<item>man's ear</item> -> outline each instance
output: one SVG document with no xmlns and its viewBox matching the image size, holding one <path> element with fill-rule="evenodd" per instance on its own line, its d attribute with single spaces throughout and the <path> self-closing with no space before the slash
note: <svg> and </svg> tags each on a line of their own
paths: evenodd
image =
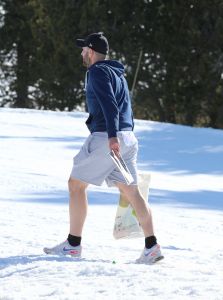
<svg viewBox="0 0 223 300">
<path fill-rule="evenodd" d="M 93 51 L 90 47 L 89 50 L 89 54 L 91 58 L 94 52 L 94 49 Z"/>
</svg>

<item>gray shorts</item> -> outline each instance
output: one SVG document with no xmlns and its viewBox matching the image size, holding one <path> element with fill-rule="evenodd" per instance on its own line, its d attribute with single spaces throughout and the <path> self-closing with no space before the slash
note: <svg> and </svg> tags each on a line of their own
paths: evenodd
<svg viewBox="0 0 223 300">
<path fill-rule="evenodd" d="M 108 136 L 106 132 L 95 132 L 89 135 L 78 154 L 74 157 L 73 162 L 73 166 L 70 177 L 76 179 L 78 179 L 84 182 L 98 186 L 102 185 L 103 181 L 105 180 L 108 186 L 114 186 L 116 182 L 120 182 L 125 183 L 123 176 L 114 163 L 109 154 L 110 151 L 108 145 Z M 120 143 L 121 154 L 130 172 L 134 179 L 134 182 L 131 184 L 137 184 L 137 169 L 136 164 L 138 148 L 138 143 L 136 137 L 132 131 L 121 131 L 123 132 L 118 132 L 118 136 Z"/>
</svg>

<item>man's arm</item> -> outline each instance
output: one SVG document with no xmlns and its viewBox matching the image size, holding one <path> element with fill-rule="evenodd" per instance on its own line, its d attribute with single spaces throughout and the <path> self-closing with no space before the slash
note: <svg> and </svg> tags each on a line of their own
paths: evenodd
<svg viewBox="0 0 223 300">
<path fill-rule="evenodd" d="M 119 112 L 117 103 L 109 76 L 102 68 L 98 67 L 94 67 L 90 72 L 90 76 L 89 80 L 91 81 L 92 88 L 95 95 L 100 105 L 103 112 L 104 118 L 105 116 L 107 130 L 109 138 L 113 137 L 117 137 L 117 133 L 119 129 Z"/>
<path fill-rule="evenodd" d="M 119 129 L 119 112 L 117 102 L 115 97 L 110 79 L 108 74 L 99 67 L 93 69 L 90 74 L 91 78 L 92 88 L 99 103 L 101 107 L 106 121 L 106 125 L 109 139 L 109 148 L 114 151 L 117 156 L 119 156 L 120 150 L 120 146 L 119 141 L 117 137 L 117 133 Z"/>
</svg>

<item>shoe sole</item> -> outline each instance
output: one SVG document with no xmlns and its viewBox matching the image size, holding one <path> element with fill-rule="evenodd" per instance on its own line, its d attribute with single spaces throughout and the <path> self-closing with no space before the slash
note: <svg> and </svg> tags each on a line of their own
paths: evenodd
<svg viewBox="0 0 223 300">
<path fill-rule="evenodd" d="M 141 260 L 136 260 L 137 265 L 138 264 L 142 264 L 151 265 L 165 258 L 163 257 L 165 256 L 160 255 L 162 256 L 157 257 L 152 260 L 148 261 L 143 260 L 139 261 Z"/>
<path fill-rule="evenodd" d="M 156 259 L 152 262 L 155 263 L 165 258 L 163 257 L 165 256 L 160 256 L 156 258 Z"/>
<path fill-rule="evenodd" d="M 60 256 L 70 256 L 74 257 L 81 258 L 81 254 L 78 255 L 69 253 L 55 253 L 49 249 L 45 248 L 44 247 L 43 252 L 46 254 L 48 254 Z"/>
</svg>

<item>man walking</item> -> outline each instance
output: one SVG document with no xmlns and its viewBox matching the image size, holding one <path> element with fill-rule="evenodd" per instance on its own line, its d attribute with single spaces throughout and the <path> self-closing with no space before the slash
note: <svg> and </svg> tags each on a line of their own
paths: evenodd
<svg viewBox="0 0 223 300">
<path fill-rule="evenodd" d="M 68 184 L 70 197 L 69 207 L 70 217 L 70 232 L 66 241 L 52 248 L 44 248 L 44 252 L 48 254 L 69 255 L 76 257 L 81 257 L 82 248 L 81 243 L 82 232 L 87 212 L 87 203 L 86 190 L 89 184 L 100 185 L 105 181 L 110 186 L 116 186 L 129 202 L 132 206 L 143 229 L 145 237 L 145 246 L 141 255 L 137 262 L 142 263 L 153 263 L 163 258 L 154 233 L 151 211 L 146 202 L 142 197 L 139 191 L 137 183 L 137 174 L 136 163 L 138 147 L 138 143 L 133 131 L 134 125 L 130 97 L 128 87 L 124 75 L 124 68 L 122 64 L 117 61 L 111 60 L 107 60 L 107 56 L 109 49 L 108 41 L 104 35 L 100 33 L 92 33 L 84 39 L 78 39 L 76 42 L 78 47 L 82 47 L 82 54 L 83 64 L 87 67 L 86 80 L 86 95 L 89 117 L 86 122 L 91 134 L 86 140 L 79 153 L 74 157 L 73 166 Z M 109 155 L 109 151 L 113 151 L 117 157 L 122 156 L 134 180 L 130 185 L 127 185 L 122 174 L 116 166 Z"/>
</svg>

